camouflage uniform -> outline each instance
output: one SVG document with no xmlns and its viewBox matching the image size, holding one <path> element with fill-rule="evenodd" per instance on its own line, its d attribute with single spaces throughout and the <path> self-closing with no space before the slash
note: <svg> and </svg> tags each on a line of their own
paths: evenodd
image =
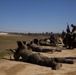
<svg viewBox="0 0 76 75">
<path fill-rule="evenodd" d="M 38 53 L 34 53 L 30 50 L 27 50 L 27 49 L 22 42 L 19 41 L 17 42 L 18 44 L 19 49 L 18 47 L 17 49 L 14 53 L 14 58 L 15 60 L 19 60 L 19 57 L 22 57 L 22 61 L 36 64 L 44 66 L 50 67 L 55 70 L 59 69 L 62 65 L 61 63 L 62 61 L 65 62 L 70 62 L 66 60 L 62 58 L 62 59 L 55 58 L 51 58 L 41 55 L 43 54 Z M 20 46 L 20 47 L 19 48 L 19 46 Z M 22 48 L 21 49 L 21 47 L 22 47 Z"/>
<path fill-rule="evenodd" d="M 22 57 L 22 61 L 27 62 L 28 62 L 40 65 L 45 66 L 51 67 L 51 68 L 55 70 L 60 68 L 62 66 L 61 63 L 57 63 L 53 60 L 52 59 L 42 55 L 38 53 L 34 53 L 30 50 L 27 50 L 23 43 L 19 41 L 17 42 L 19 47 L 19 49 L 18 47 L 14 53 L 14 56 L 15 60 L 19 60 L 19 57 Z M 21 47 L 22 47 L 22 48 L 21 49 Z"/>
<path fill-rule="evenodd" d="M 76 47 L 76 26 L 72 24 L 71 25 L 72 29 L 73 27 L 72 32 L 72 43 L 73 47 Z"/>
</svg>

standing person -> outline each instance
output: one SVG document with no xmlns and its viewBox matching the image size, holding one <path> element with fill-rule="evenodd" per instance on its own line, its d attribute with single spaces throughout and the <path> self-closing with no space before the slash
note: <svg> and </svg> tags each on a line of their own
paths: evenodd
<svg viewBox="0 0 76 75">
<path fill-rule="evenodd" d="M 74 33 L 76 30 L 76 26 L 73 24 L 71 24 L 72 29 L 72 33 Z"/>
<path fill-rule="evenodd" d="M 73 48 L 76 47 L 76 26 L 73 24 L 71 24 L 72 30 L 72 44 Z"/>
</svg>

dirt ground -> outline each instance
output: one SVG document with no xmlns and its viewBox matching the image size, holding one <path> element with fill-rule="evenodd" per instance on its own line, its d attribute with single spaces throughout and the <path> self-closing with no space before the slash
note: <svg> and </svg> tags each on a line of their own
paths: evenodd
<svg viewBox="0 0 76 75">
<path fill-rule="evenodd" d="M 0 60 L 0 75 L 76 75 L 76 63 L 72 64 L 62 64 L 62 67 L 58 70 L 53 70 L 49 67 L 41 66 L 29 63 L 26 62 L 14 61 L 13 56 L 11 56 L 12 61 L 11 59 L 10 61 L 10 56 L 6 56 L 5 58 L 1 59 Z M 76 49 L 72 50 L 62 50 L 62 52 L 54 52 L 53 54 L 49 53 L 40 53 L 48 57 L 74 57 L 74 60 L 76 60 Z"/>
</svg>

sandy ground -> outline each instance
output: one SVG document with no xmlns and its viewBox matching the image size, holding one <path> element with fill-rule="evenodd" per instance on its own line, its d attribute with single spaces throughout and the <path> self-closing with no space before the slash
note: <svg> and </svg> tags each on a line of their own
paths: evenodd
<svg viewBox="0 0 76 75">
<path fill-rule="evenodd" d="M 6 56 L 4 59 L 0 59 L 0 75 L 76 75 L 76 63 L 72 64 L 62 64 L 62 67 L 58 70 L 53 70 L 49 67 L 41 66 L 29 63 L 17 61 L 15 61 L 13 59 L 13 56 L 11 61 L 10 59 L 10 56 Z M 48 57 L 76 57 L 76 49 L 72 50 L 62 50 L 62 52 L 54 52 L 53 54 L 49 53 L 41 53 L 44 55 Z M 74 59 L 75 61 L 76 59 L 76 58 Z"/>
</svg>

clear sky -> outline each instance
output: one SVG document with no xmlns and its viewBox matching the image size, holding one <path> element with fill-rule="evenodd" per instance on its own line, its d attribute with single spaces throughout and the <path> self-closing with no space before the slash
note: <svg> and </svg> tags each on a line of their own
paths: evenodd
<svg viewBox="0 0 76 75">
<path fill-rule="evenodd" d="M 76 25 L 76 0 L 0 0 L 0 31 L 13 32 L 35 32 L 33 33 L 42 32 L 62 32 L 63 29 L 64 31 L 67 25 L 67 21 L 69 25 L 74 24 Z"/>
</svg>

